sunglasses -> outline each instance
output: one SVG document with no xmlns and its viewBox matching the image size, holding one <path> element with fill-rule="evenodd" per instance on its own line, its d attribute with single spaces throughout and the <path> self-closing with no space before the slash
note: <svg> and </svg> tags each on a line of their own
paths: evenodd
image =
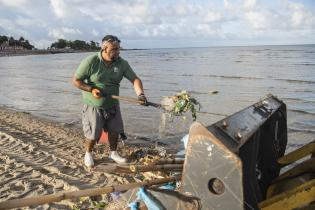
<svg viewBox="0 0 315 210">
<path fill-rule="evenodd" d="M 112 43 L 120 43 L 121 41 L 116 37 L 112 37 L 104 40 L 102 40 L 104 44 L 105 43 L 107 42 Z"/>
</svg>

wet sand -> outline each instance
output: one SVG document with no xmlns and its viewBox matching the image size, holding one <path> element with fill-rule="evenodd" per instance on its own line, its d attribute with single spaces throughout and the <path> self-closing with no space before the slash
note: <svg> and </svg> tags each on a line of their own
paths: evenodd
<svg viewBox="0 0 315 210">
<path fill-rule="evenodd" d="M 83 159 L 84 153 L 83 144 L 84 138 L 80 129 L 64 124 L 60 124 L 47 121 L 37 118 L 27 113 L 17 112 L 0 107 L 0 201 L 11 199 L 23 198 L 54 193 L 61 191 L 68 191 L 98 187 L 102 187 L 110 185 L 126 183 L 135 180 L 130 176 L 119 176 L 119 174 L 110 174 L 87 168 L 83 165 Z M 108 157 L 108 145 L 96 145 L 94 156 L 96 165 L 101 164 L 114 164 Z M 126 156 L 126 151 L 145 146 L 151 147 L 153 143 L 143 139 L 133 139 L 132 143 L 122 148 L 121 142 L 119 145 L 119 151 Z M 58 203 L 49 204 L 32 208 L 47 209 L 70 209 L 75 202 L 66 200 Z M 108 200 L 108 196 L 104 195 L 102 199 Z"/>
</svg>

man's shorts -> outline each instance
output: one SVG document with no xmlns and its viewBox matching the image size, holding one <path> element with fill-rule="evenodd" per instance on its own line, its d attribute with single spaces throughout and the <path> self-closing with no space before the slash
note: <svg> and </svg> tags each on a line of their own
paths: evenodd
<svg viewBox="0 0 315 210">
<path fill-rule="evenodd" d="M 89 106 L 85 104 L 83 105 L 82 116 L 82 122 L 84 135 L 87 139 L 92 140 L 97 140 L 100 138 L 103 128 L 107 131 L 112 132 L 122 133 L 124 132 L 123 125 L 119 104 L 116 105 L 109 109 L 102 109 L 90 106 Z"/>
</svg>

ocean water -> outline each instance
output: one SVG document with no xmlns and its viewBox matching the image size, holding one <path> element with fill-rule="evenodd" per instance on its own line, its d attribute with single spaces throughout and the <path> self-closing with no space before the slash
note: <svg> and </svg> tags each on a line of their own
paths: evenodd
<svg viewBox="0 0 315 210">
<path fill-rule="evenodd" d="M 295 148 L 315 139 L 315 45 L 296 45 L 294 46 L 269 46 L 235 47 L 186 48 L 174 49 L 157 49 L 122 51 L 121 56 L 127 60 L 144 83 L 145 92 L 149 100 L 153 102 L 160 102 L 163 96 L 171 96 L 183 90 L 190 92 L 202 105 L 202 114 L 197 114 L 197 120 L 205 125 L 209 125 L 254 103 L 270 93 L 287 103 L 288 117 L 289 144 Z M 0 106 L 5 106 L 17 110 L 29 112 L 34 115 L 56 121 L 80 126 L 82 101 L 80 91 L 71 85 L 71 79 L 81 60 L 92 53 L 76 53 L 73 54 L 35 55 L 11 57 L 0 57 Z M 192 119 L 187 115 L 186 120 L 182 117 L 174 118 L 172 122 L 160 109 L 121 102 L 121 106 L 126 133 L 157 139 L 187 133 Z M 121 84 L 120 95 L 132 96 L 136 97 L 130 82 L 124 78 Z M 208 93 L 216 89 L 219 94 L 213 95 Z"/>
</svg>

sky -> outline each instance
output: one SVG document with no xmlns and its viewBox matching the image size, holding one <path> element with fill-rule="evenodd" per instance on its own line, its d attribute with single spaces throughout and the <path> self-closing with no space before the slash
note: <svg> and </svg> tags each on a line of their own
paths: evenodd
<svg viewBox="0 0 315 210">
<path fill-rule="evenodd" d="M 99 42 L 107 34 L 112 34 L 117 36 L 121 39 L 123 48 L 165 48 L 188 47 L 231 46 L 262 45 L 311 44 L 315 44 L 315 0 L 309 0 L 173 0 L 106 0 L 98 1 L 76 0 L 0 0 L 0 35 L 12 36 L 17 39 L 22 36 L 37 48 L 41 49 L 49 47 L 52 43 L 59 39 L 93 41 Z"/>
</svg>

